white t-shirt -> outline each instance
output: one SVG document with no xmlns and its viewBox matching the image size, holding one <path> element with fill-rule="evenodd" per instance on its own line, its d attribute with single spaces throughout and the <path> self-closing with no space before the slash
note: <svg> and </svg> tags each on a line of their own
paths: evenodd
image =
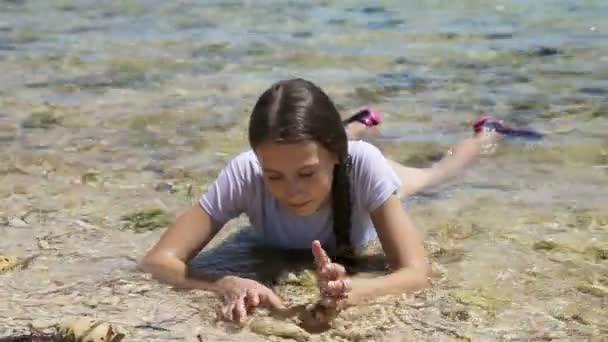
<svg viewBox="0 0 608 342">
<path fill-rule="evenodd" d="M 281 248 L 296 249 L 310 249 L 313 240 L 319 240 L 328 251 L 336 248 L 333 227 L 331 201 L 309 216 L 298 216 L 292 213 L 285 207 L 265 188 L 261 167 L 254 152 L 250 150 L 236 156 L 222 170 L 217 178 L 201 196 L 199 202 L 202 208 L 218 223 L 223 225 L 231 219 L 245 213 L 264 243 Z M 369 214 L 380 206 L 401 187 L 401 182 L 377 147 L 363 141 L 348 141 L 348 149 L 353 161 L 350 176 L 352 212 L 351 225 L 351 244 L 356 249 L 362 247 L 377 236 Z"/>
</svg>

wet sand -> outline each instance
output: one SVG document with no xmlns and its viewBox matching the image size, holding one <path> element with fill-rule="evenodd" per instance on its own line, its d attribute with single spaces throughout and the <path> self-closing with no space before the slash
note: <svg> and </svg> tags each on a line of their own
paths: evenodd
<svg viewBox="0 0 608 342">
<path fill-rule="evenodd" d="M 60 321 L 84 315 L 110 322 L 126 335 L 125 341 L 197 341 L 197 333 L 208 341 L 283 340 L 215 321 L 216 296 L 202 291 L 176 291 L 136 271 L 136 262 L 176 216 L 194 202 L 228 159 L 246 148 L 247 114 L 260 92 L 277 79 L 297 75 L 312 79 L 326 89 L 345 114 L 363 105 L 372 105 L 385 115 L 381 135 L 368 138 L 389 156 L 410 165 L 428 166 L 454 143 L 471 133 L 470 124 L 478 112 L 492 112 L 512 123 L 531 126 L 549 134 L 541 144 L 503 144 L 460 178 L 404 202 L 418 227 L 423 230 L 437 276 L 433 288 L 408 297 L 388 297 L 341 313 L 330 330 L 306 337 L 313 341 L 605 341 L 608 334 L 608 139 L 608 47 L 605 3 L 549 5 L 549 1 L 496 6 L 474 1 L 465 4 L 369 6 L 355 1 L 298 8 L 275 3 L 280 18 L 264 20 L 266 12 L 248 3 L 201 5 L 187 3 L 135 2 L 101 5 L 86 1 L 29 2 L 0 1 L 0 254 L 18 258 L 18 267 L 0 273 L 0 337 L 27 332 L 29 324 L 47 331 Z M 274 259 L 255 253 L 245 218 L 230 223 L 201 257 L 200 267 L 267 279 L 276 275 L 262 272 L 259 264 Z M 316 298 L 309 286 L 279 283 L 276 289 L 287 303 L 299 304 Z M 240 236 L 235 243 L 226 243 L 233 234 Z M 269 269 L 280 273 L 283 264 Z"/>
</svg>

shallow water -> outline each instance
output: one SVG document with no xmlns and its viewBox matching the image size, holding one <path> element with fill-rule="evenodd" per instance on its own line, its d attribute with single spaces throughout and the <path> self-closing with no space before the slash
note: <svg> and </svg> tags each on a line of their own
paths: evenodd
<svg viewBox="0 0 608 342">
<path fill-rule="evenodd" d="M 443 276 L 433 291 L 422 298 L 425 306 L 394 312 L 381 305 L 352 312 L 354 334 L 324 334 L 322 338 L 450 340 L 467 337 L 477 341 L 547 338 L 558 340 L 588 340 L 608 334 L 608 245 L 608 1 L 381 1 L 313 1 L 306 4 L 278 1 L 113 1 L 0 1 L 0 217 L 0 254 L 37 257 L 27 269 L 0 275 L 0 281 L 9 292 L 0 292 L 0 319 L 11 318 L 8 331 L 38 317 L 94 313 L 135 327 L 136 323 L 124 314 L 151 311 L 159 295 L 136 300 L 118 291 L 122 305 L 57 304 L 40 290 L 81 281 L 80 296 L 96 296 L 95 283 L 112 275 L 147 284 L 131 273 L 134 262 L 159 235 L 160 230 L 138 233 L 120 230 L 122 216 L 141 209 L 161 208 L 173 216 L 195 200 L 226 160 L 245 148 L 247 116 L 261 90 L 280 78 L 299 76 L 312 80 L 328 92 L 345 115 L 367 104 L 383 112 L 382 135 L 368 138 L 392 158 L 423 167 L 471 132 L 470 124 L 478 113 L 492 113 L 513 124 L 533 127 L 548 134 L 540 144 L 504 144 L 494 153 L 485 156 L 461 178 L 405 202 L 417 224 L 427 234 L 430 251 Z M 165 324 L 172 334 L 131 329 L 132 340 L 167 340 L 170 336 L 190 339 L 193 326 L 208 326 L 205 318 L 193 319 L 181 295 L 162 293 L 169 298 L 163 305 L 188 317 Z M 264 257 L 246 261 L 253 240 L 246 238 L 206 262 L 217 267 L 253 275 Z M 217 339 L 235 337 L 211 327 Z M 27 305 L 35 299 L 44 306 Z"/>
</svg>

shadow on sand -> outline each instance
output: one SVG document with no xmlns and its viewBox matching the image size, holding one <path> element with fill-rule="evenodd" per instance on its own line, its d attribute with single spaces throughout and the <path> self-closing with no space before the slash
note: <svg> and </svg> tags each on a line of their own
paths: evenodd
<svg viewBox="0 0 608 342">
<path fill-rule="evenodd" d="M 240 230 L 229 237 L 219 245 L 209 250 L 205 250 L 192 259 L 189 265 L 189 271 L 194 275 L 202 275 L 213 278 L 231 275 L 252 279 L 271 286 L 276 285 L 280 277 L 288 272 L 298 273 L 305 270 L 314 270 L 314 262 L 311 250 L 288 250 L 269 247 L 261 244 L 254 230 L 246 228 Z M 362 272 L 384 273 L 386 270 L 384 254 L 380 253 L 355 257 L 337 257 L 333 260 L 343 265 L 351 275 Z"/>
</svg>

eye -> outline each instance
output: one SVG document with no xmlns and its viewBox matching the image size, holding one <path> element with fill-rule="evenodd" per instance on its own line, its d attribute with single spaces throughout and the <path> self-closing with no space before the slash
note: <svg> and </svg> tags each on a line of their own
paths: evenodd
<svg viewBox="0 0 608 342">
<path fill-rule="evenodd" d="M 267 175 L 266 178 L 270 181 L 277 181 L 281 179 L 282 177 L 279 175 Z"/>
<path fill-rule="evenodd" d="M 310 178 L 314 176 L 315 172 L 313 171 L 306 171 L 308 172 L 303 172 L 298 175 L 302 178 Z"/>
</svg>

